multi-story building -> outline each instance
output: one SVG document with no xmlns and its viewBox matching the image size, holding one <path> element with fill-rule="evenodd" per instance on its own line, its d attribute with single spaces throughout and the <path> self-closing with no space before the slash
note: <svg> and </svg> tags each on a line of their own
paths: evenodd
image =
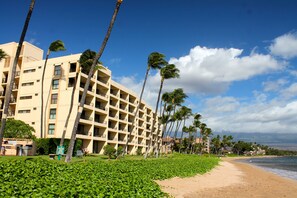
<svg viewBox="0 0 297 198">
<path fill-rule="evenodd" d="M 23 121 L 34 127 L 36 137 L 41 138 L 61 138 L 68 112 L 70 107 L 72 90 L 75 89 L 74 95 L 73 106 L 66 133 L 66 139 L 70 139 L 75 117 L 77 113 L 79 102 L 88 76 L 80 71 L 80 66 L 78 62 L 80 54 L 66 56 L 49 59 L 47 65 L 45 73 L 43 90 L 44 100 L 44 111 L 41 110 L 41 81 L 44 64 L 43 55 L 43 50 L 29 43 L 24 42 L 18 63 L 16 76 L 14 82 L 14 86 L 9 107 L 9 117 Z M 116 148 L 120 146 L 124 146 L 130 131 L 132 131 L 132 135 L 127 149 L 128 153 L 135 153 L 138 148 L 144 150 L 148 146 L 153 120 L 153 110 L 142 100 L 139 111 L 135 118 L 134 127 L 132 124 L 139 100 L 138 96 L 132 91 L 117 83 L 111 79 L 111 71 L 107 68 L 101 68 L 95 72 L 91 81 L 82 113 L 77 132 L 77 139 L 83 140 L 83 147 L 92 153 L 103 153 L 103 148 L 106 144 L 110 144 Z M 8 86 L 10 74 L 12 67 L 18 43 L 13 42 L 0 45 L 0 49 L 4 50 L 8 56 L 0 62 L 0 72 L 1 80 L 0 93 L 1 117 L 3 109 L 5 91 Z M 153 140 L 156 138 L 158 126 L 156 122 L 153 132 Z M 44 114 L 43 123 L 40 122 L 41 112 Z M 42 134 L 40 128 L 42 123 L 44 127 Z M 78 78 L 76 82 L 76 72 L 79 72 Z"/>
</svg>

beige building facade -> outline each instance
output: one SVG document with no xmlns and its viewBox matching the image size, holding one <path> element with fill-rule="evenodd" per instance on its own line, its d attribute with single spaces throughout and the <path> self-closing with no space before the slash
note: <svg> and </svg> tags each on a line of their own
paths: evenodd
<svg viewBox="0 0 297 198">
<path fill-rule="evenodd" d="M 66 132 L 66 139 L 70 138 L 81 95 L 82 95 L 85 83 L 87 79 L 87 74 L 80 72 L 76 82 L 76 72 L 81 70 L 78 62 L 80 54 L 66 56 L 49 59 L 47 65 L 45 73 L 43 90 L 44 98 L 44 107 L 43 112 L 41 109 L 41 81 L 44 64 L 43 55 L 43 50 L 29 43 L 24 42 L 18 63 L 16 76 L 14 82 L 14 86 L 10 101 L 9 110 L 9 117 L 16 119 L 21 120 L 34 127 L 36 137 L 41 138 L 61 138 L 65 122 L 69 111 L 71 100 L 72 90 L 75 89 L 74 95 L 73 106 L 69 121 L 68 128 Z M 151 135 L 151 130 L 153 118 L 153 110 L 142 100 L 140 108 L 135 118 L 134 116 L 139 102 L 138 95 L 132 91 L 112 80 L 111 71 L 107 68 L 102 68 L 95 72 L 91 81 L 88 91 L 84 107 L 77 131 L 77 139 L 83 140 L 83 147 L 91 153 L 103 154 L 103 148 L 107 143 L 115 147 L 124 146 L 130 131 L 132 131 L 132 135 L 127 149 L 128 153 L 133 154 L 139 149 L 144 152 L 148 145 L 150 136 L 155 140 L 157 136 L 158 124 L 157 122 Z M 0 115 L 2 118 L 5 91 L 8 86 L 9 79 L 18 43 L 12 42 L 0 45 L 0 49 L 4 50 L 8 56 L 0 62 L 1 85 L 0 88 L 0 100 L 1 110 Z M 44 123 L 40 122 L 41 111 L 44 116 Z M 43 132 L 41 135 L 40 126 L 42 123 L 44 127 Z M 132 126 L 133 119 L 135 119 L 134 125 Z"/>
</svg>

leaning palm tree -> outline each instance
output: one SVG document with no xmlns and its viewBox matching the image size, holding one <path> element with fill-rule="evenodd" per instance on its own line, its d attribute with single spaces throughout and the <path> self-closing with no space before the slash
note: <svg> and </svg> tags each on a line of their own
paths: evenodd
<svg viewBox="0 0 297 198">
<path fill-rule="evenodd" d="M 181 110 L 181 114 L 183 121 L 183 128 L 185 127 L 186 121 L 192 114 L 192 109 L 189 108 L 185 106 L 183 106 L 179 109 Z M 183 130 L 182 132 L 181 139 L 182 139 L 183 134 Z"/>
<path fill-rule="evenodd" d="M 43 135 L 43 126 L 46 124 L 43 122 L 44 108 L 44 96 L 43 92 L 44 86 L 44 79 L 47 63 L 50 53 L 53 52 L 63 51 L 66 50 L 64 46 L 64 44 L 61 40 L 57 40 L 53 42 L 52 42 L 49 47 L 47 52 L 45 61 L 42 74 L 41 83 L 41 103 L 40 126 L 40 136 L 42 139 Z"/>
<path fill-rule="evenodd" d="M 158 52 L 153 52 L 149 55 L 147 63 L 147 68 L 143 84 L 139 99 L 139 103 L 138 104 L 135 112 L 134 113 L 134 117 L 132 122 L 132 126 L 134 126 L 136 118 L 136 116 L 139 110 L 141 103 L 147 79 L 149 72 L 151 68 L 155 70 L 157 69 L 161 69 L 167 63 L 164 58 L 166 57 L 162 54 Z M 132 132 L 135 129 L 131 129 L 131 131 L 130 131 L 124 147 L 123 150 L 122 156 L 124 156 L 126 152 L 128 145 L 128 141 L 129 143 Z"/>
<path fill-rule="evenodd" d="M 179 71 L 174 64 L 167 64 L 166 66 L 160 69 L 161 82 L 160 85 L 157 101 L 155 111 L 153 117 L 153 123 L 151 129 L 151 134 L 149 144 L 147 150 L 145 154 L 145 159 L 147 158 L 148 154 L 149 153 L 153 138 L 153 134 L 154 126 L 156 122 L 158 110 L 158 106 L 160 101 L 160 98 L 163 86 L 165 79 L 178 78 L 179 76 Z M 158 123 L 157 130 L 157 144 L 158 142 L 159 129 L 159 125 Z"/>
<path fill-rule="evenodd" d="M 66 130 L 68 126 L 68 124 L 73 107 L 74 97 L 74 95 L 76 88 L 78 80 L 79 72 L 81 71 L 84 73 L 88 73 L 91 67 L 93 60 L 96 55 L 96 52 L 92 51 L 89 49 L 85 51 L 84 51 L 80 57 L 79 61 L 81 69 L 76 69 L 76 71 L 75 82 L 72 90 L 71 97 L 70 105 L 68 113 L 63 130 L 62 137 L 60 141 L 60 146 L 63 146 L 66 133 Z M 101 63 L 98 61 L 97 63 L 98 69 L 104 67 L 100 67 Z"/>
<path fill-rule="evenodd" d="M 9 104 L 15 78 L 17 65 L 21 51 L 23 43 L 29 24 L 32 13 L 34 8 L 35 2 L 35 0 L 31 0 L 30 6 L 27 14 L 25 22 L 23 28 L 18 45 L 15 57 L 11 71 L 11 73 L 9 85 L 7 90 L 6 90 L 4 103 L 4 107 L 1 121 L 0 136 L 0 149 L 2 145 L 3 136 L 7 118 L 8 114 Z"/>
<path fill-rule="evenodd" d="M 170 94 L 170 100 L 171 98 L 170 104 L 172 105 L 173 109 L 172 108 L 172 113 L 175 114 L 176 108 L 176 107 L 181 105 L 188 96 L 185 94 L 182 88 L 177 88 L 179 89 L 174 89 Z M 175 123 L 176 122 L 171 122 L 168 128 L 169 129 L 173 128 L 173 126 Z"/>
<path fill-rule="evenodd" d="M 180 137 L 180 142 L 179 153 L 181 153 L 181 151 L 183 143 L 183 135 L 184 133 L 188 133 L 189 132 L 189 128 L 185 126 L 183 126 L 182 130 L 181 139 Z"/>
<path fill-rule="evenodd" d="M 89 85 L 98 61 L 101 57 L 103 53 L 109 38 L 115 21 L 122 2 L 122 0 L 117 0 L 116 6 L 106 34 L 104 39 L 98 52 L 93 60 L 84 89 L 80 102 L 78 111 L 75 120 L 73 127 L 70 141 L 68 149 L 66 156 L 65 162 L 70 162 L 72 158 L 72 155 L 74 147 L 78 125 L 83 109 Z"/>
<path fill-rule="evenodd" d="M 0 50 L 0 61 L 6 57 L 8 55 L 5 53 L 6 52 L 1 49 Z"/>
</svg>

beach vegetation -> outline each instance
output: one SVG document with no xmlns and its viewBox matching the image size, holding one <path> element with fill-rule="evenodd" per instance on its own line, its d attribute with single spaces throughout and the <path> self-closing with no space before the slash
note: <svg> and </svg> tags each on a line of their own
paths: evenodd
<svg viewBox="0 0 297 198">
<path fill-rule="evenodd" d="M 91 197 L 163 197 L 167 196 L 160 188 L 154 180 L 162 180 L 174 177 L 187 177 L 205 173 L 209 171 L 218 164 L 219 159 L 215 157 L 202 157 L 195 155 L 187 155 L 174 154 L 165 158 L 143 160 L 140 156 L 130 156 L 122 160 L 104 160 L 98 157 L 85 157 L 84 160 L 80 159 L 75 160 L 71 163 L 66 164 L 61 161 L 50 160 L 39 157 L 0 158 L 0 170 L 2 177 L 0 177 L 1 188 L 0 191 L 0 197 L 24 197 L 28 196 L 35 197 L 82 197 L 86 196 Z"/>
</svg>

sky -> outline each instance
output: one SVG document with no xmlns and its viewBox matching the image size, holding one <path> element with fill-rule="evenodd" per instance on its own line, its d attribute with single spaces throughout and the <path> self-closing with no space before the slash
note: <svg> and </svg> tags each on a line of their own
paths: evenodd
<svg viewBox="0 0 297 198">
<path fill-rule="evenodd" d="M 169 63 L 175 64 L 180 71 L 180 78 L 165 81 L 164 91 L 171 91 L 177 88 L 183 88 L 188 97 L 184 105 L 192 108 L 193 112 L 201 114 L 205 123 L 215 132 L 257 132 L 296 133 L 297 111 L 297 1 L 293 0 L 210 0 L 206 1 L 194 0 L 124 0 L 121 7 L 111 36 L 101 60 L 112 72 L 112 78 L 137 93 L 140 92 L 146 68 L 147 58 L 150 53 L 156 51 L 164 54 Z M 87 49 L 98 51 L 112 15 L 116 0 L 57 0 L 45 1 L 37 0 L 26 37 L 27 41 L 46 51 L 51 42 L 58 39 L 62 40 L 67 48 L 66 52 L 52 53 L 52 57 L 81 53 Z M 0 10 L 1 23 L 0 44 L 13 41 L 18 42 L 29 4 L 31 0 L 2 0 Z M 151 70 L 143 99 L 154 108 L 160 81 L 159 73 Z"/>
</svg>

